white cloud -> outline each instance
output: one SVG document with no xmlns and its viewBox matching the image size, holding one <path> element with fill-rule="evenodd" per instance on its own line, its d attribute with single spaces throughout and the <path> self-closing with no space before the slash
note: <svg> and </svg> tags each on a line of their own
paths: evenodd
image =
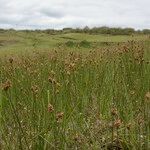
<svg viewBox="0 0 150 150">
<path fill-rule="evenodd" d="M 37 0 L 0 0 L 0 27 L 3 28 L 52 28 L 75 27 L 82 27 L 86 25 L 91 27 L 96 26 L 104 26 L 102 25 L 111 26 L 131 27 L 138 28 L 150 28 L 150 23 L 149 19 L 150 15 L 150 10 L 149 8 L 150 4 L 150 0 L 132 0 L 134 1 L 128 0 L 43 0 L 45 1 Z"/>
</svg>

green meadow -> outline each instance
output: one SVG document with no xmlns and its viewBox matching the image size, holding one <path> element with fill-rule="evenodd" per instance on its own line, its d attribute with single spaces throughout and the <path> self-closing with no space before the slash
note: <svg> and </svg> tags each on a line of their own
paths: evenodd
<svg viewBox="0 0 150 150">
<path fill-rule="evenodd" d="M 8 31 L 0 33 L 0 131 L 1 135 L 0 140 L 0 149 L 7 150 L 102 150 L 150 150 L 150 36 L 142 34 L 124 35 L 97 34 L 81 33 L 71 33 L 49 34 L 42 32 Z"/>
<path fill-rule="evenodd" d="M 98 48 L 104 46 L 116 45 L 118 43 L 122 43 L 127 42 L 132 40 L 139 41 L 147 40 L 150 37 L 147 35 L 137 35 L 139 34 L 133 35 L 117 35 L 101 34 L 97 34 L 77 33 L 68 33 L 54 34 L 50 34 L 34 32 L 35 31 L 31 32 L 17 31 L 19 32 L 11 31 L 7 31 L 9 32 L 0 33 L 0 53 L 8 53 L 15 52 L 11 54 L 13 54 L 19 52 L 30 52 L 33 50 L 48 50 L 48 51 L 54 48 L 58 48 L 59 46 L 63 46 L 63 48 L 67 49 L 73 49 L 76 51 L 79 49 L 85 49 L 86 45 L 80 46 L 80 42 L 82 44 L 81 42 L 86 41 L 91 45 L 87 48 Z M 68 44 L 71 43 L 70 45 Z"/>
</svg>

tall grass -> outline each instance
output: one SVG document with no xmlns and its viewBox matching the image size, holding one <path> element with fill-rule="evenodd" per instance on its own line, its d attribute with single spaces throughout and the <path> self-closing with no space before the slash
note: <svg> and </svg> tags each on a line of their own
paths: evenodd
<svg viewBox="0 0 150 150">
<path fill-rule="evenodd" d="M 36 52 L 28 57 L 21 56 L 17 57 L 12 57 L 1 58 L 1 86 L 0 103 L 1 125 L 1 143 L 2 149 L 31 149 L 35 150 L 58 149 L 131 149 L 139 150 L 150 149 L 150 92 L 150 62 L 144 58 L 144 53 L 145 49 L 141 43 L 137 43 L 131 42 L 122 46 L 113 48 L 109 50 L 97 50 L 81 54 L 77 52 L 65 52 L 60 50 L 48 53 Z"/>
</svg>

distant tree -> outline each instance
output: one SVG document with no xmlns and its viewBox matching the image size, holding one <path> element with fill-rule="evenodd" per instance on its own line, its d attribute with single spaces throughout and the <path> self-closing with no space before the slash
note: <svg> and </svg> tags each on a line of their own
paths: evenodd
<svg viewBox="0 0 150 150">
<path fill-rule="evenodd" d="M 125 34 L 129 34 L 128 35 L 135 33 L 135 30 L 132 28 L 127 28 L 123 29 Z"/>
<path fill-rule="evenodd" d="M 83 30 L 84 33 L 89 33 L 90 29 L 88 26 L 85 26 Z"/>
<path fill-rule="evenodd" d="M 69 28 L 63 28 L 63 30 L 72 30 L 74 29 L 67 27 Z"/>
<path fill-rule="evenodd" d="M 145 29 L 141 32 L 144 34 L 150 34 L 150 29 Z"/>
<path fill-rule="evenodd" d="M 63 28 L 62 32 L 63 30 L 63 33 L 68 33 L 73 32 L 73 29 L 71 28 Z"/>
<path fill-rule="evenodd" d="M 8 29 L 9 32 L 15 32 L 16 30 L 12 28 Z"/>
<path fill-rule="evenodd" d="M 2 29 L 0 29 L 0 33 L 3 33 L 7 30 Z"/>
</svg>

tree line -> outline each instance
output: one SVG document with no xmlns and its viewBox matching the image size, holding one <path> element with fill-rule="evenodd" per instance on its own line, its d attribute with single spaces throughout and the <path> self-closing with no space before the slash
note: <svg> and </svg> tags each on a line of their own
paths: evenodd
<svg viewBox="0 0 150 150">
<path fill-rule="evenodd" d="M 23 30 L 7 29 L 0 29 L 0 33 L 9 32 L 15 32 L 20 31 L 29 33 L 32 32 L 42 33 L 53 34 L 70 33 L 80 33 L 97 34 L 102 34 L 119 35 L 124 35 L 141 34 L 150 34 L 150 29 L 136 30 L 133 28 L 122 28 L 108 27 L 102 26 L 104 27 L 96 27 L 90 28 L 87 26 L 83 28 L 64 28 L 60 30 L 51 29 L 39 30 L 35 29 L 37 30 Z"/>
</svg>

